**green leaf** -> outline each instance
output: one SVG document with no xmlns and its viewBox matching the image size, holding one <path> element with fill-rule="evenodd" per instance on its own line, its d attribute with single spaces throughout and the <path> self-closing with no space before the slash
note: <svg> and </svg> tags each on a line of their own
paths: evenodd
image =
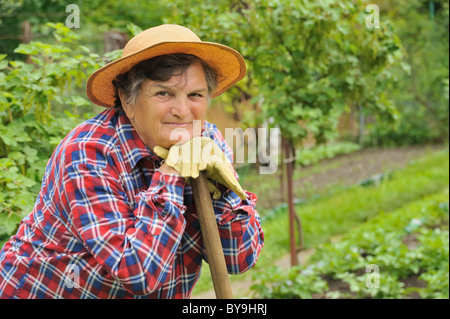
<svg viewBox="0 0 450 319">
<path fill-rule="evenodd" d="M 25 44 L 20 44 L 14 51 L 15 53 L 19 53 L 29 55 L 35 55 L 40 52 L 41 48 L 38 46 L 36 42 L 31 42 L 33 43 Z"/>
<path fill-rule="evenodd" d="M 128 30 L 132 35 L 133 37 L 138 34 L 142 32 L 144 30 L 138 26 L 132 23 L 130 23 L 126 26 Z"/>
<path fill-rule="evenodd" d="M 8 66 L 9 62 L 10 61 L 0 59 L 0 70 L 4 69 Z"/>
</svg>

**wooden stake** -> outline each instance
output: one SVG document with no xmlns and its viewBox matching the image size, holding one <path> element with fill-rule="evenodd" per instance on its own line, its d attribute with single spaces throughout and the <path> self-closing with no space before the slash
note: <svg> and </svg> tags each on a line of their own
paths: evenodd
<svg viewBox="0 0 450 319">
<path fill-rule="evenodd" d="M 209 191 L 206 177 L 203 172 L 200 172 L 200 176 L 196 179 L 191 179 L 191 183 L 195 204 L 199 219 L 202 236 L 206 251 L 209 266 L 216 296 L 217 299 L 233 299 L 232 291 L 227 269 L 215 216 L 211 200 L 211 196 Z"/>
<path fill-rule="evenodd" d="M 21 42 L 25 44 L 29 44 L 31 42 L 32 38 L 31 28 L 31 24 L 29 20 L 28 20 L 21 22 L 21 31 L 22 33 L 21 38 Z M 30 55 L 26 55 L 26 63 L 31 63 L 32 61 Z"/>
<path fill-rule="evenodd" d="M 293 159 L 294 155 L 293 149 L 290 143 L 286 140 L 285 149 L 285 155 L 288 160 L 286 164 L 287 186 L 288 194 L 287 194 L 289 213 L 289 234 L 290 244 L 291 262 L 291 266 L 295 266 L 299 264 L 297 254 L 297 250 L 295 240 L 295 230 L 294 226 L 296 213 L 295 212 L 294 202 L 293 185 Z"/>
</svg>

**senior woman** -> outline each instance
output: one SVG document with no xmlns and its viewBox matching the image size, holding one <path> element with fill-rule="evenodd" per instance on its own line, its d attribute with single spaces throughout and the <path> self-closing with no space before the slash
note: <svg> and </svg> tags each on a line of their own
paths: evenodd
<svg viewBox="0 0 450 319">
<path fill-rule="evenodd" d="M 245 64 L 240 54 L 231 48 L 215 43 L 201 41 L 190 29 L 176 25 L 163 25 L 143 31 L 128 42 L 121 58 L 94 72 L 88 80 L 87 95 L 94 103 L 106 107 L 105 111 L 75 128 L 61 142 L 48 162 L 41 189 L 32 212 L 22 221 L 17 232 L 3 247 L 0 253 L 0 298 L 189 298 L 201 272 L 202 258 L 207 261 L 189 179 L 198 176 L 199 171 L 206 170 L 228 272 L 234 274 L 245 272 L 255 264 L 263 243 L 263 235 L 258 214 L 255 208 L 256 196 L 242 189 L 232 166 L 232 152 L 216 126 L 206 121 L 209 100 L 221 94 L 245 76 Z"/>
</svg>

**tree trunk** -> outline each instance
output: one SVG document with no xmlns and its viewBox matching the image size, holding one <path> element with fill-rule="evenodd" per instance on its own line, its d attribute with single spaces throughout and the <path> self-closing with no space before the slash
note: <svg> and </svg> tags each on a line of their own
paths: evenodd
<svg viewBox="0 0 450 319">
<path fill-rule="evenodd" d="M 365 115 L 362 106 L 359 106 L 359 132 L 358 136 L 359 144 L 362 146 L 364 146 L 365 125 Z"/>
<path fill-rule="evenodd" d="M 128 41 L 128 39 L 127 34 L 126 34 L 122 32 L 112 30 L 107 32 L 103 35 L 103 39 L 105 48 L 105 52 L 109 52 L 115 50 L 123 49 Z"/>
<path fill-rule="evenodd" d="M 299 219 L 295 212 L 294 201 L 293 183 L 294 161 L 295 159 L 292 145 L 289 141 L 285 141 L 286 173 L 287 181 L 287 185 L 288 195 L 287 193 L 289 212 L 289 228 L 290 244 L 291 266 L 299 265 L 297 254 L 298 248 L 297 250 L 295 235 L 295 223 L 298 223 L 299 230 L 299 234 L 301 234 L 301 224 Z"/>
<path fill-rule="evenodd" d="M 25 44 L 29 44 L 31 42 L 32 38 L 31 28 L 31 24 L 29 20 L 25 20 L 27 21 L 23 21 L 21 25 L 21 42 Z M 29 55 L 26 55 L 26 63 L 31 63 L 32 61 Z"/>
</svg>

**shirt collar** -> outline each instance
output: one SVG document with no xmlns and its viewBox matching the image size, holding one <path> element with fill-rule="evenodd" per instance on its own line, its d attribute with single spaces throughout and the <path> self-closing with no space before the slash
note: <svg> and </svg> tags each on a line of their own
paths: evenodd
<svg viewBox="0 0 450 319">
<path fill-rule="evenodd" d="M 135 129 L 128 118 L 125 114 L 123 110 L 120 110 L 118 116 L 116 127 L 116 131 L 118 136 L 124 157 L 125 162 L 129 163 L 130 167 L 130 170 L 133 169 L 140 160 L 147 157 L 156 162 L 162 160 L 154 154 L 143 142 Z"/>
</svg>

